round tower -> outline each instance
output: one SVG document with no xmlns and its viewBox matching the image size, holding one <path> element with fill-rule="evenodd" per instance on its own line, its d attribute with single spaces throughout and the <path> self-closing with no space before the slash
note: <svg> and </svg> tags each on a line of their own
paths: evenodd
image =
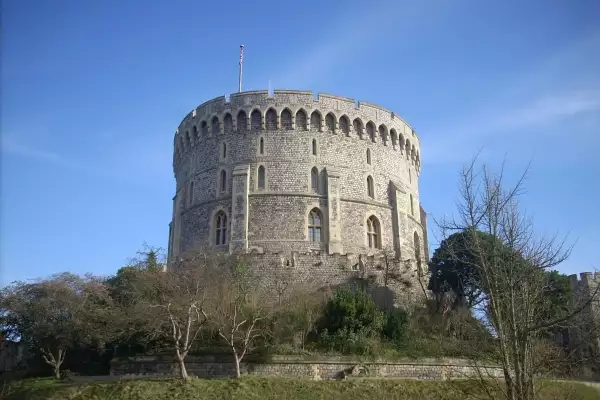
<svg viewBox="0 0 600 400">
<path fill-rule="evenodd" d="M 414 130 L 395 114 L 381 107 L 349 98 L 303 91 L 275 90 L 271 96 L 268 91 L 243 92 L 216 98 L 200 105 L 184 118 L 175 134 L 173 163 L 176 187 L 169 241 L 169 259 L 177 257 L 189 250 L 200 247 L 233 252 L 238 251 L 264 255 L 273 254 L 293 258 L 292 254 L 318 254 L 322 257 L 349 255 L 377 256 L 384 250 L 393 251 L 403 259 L 419 263 L 426 258 L 426 221 L 419 203 L 420 145 Z"/>
</svg>

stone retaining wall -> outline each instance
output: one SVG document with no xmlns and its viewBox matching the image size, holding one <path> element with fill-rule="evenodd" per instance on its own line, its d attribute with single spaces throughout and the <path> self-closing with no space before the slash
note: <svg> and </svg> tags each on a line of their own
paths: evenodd
<svg viewBox="0 0 600 400">
<path fill-rule="evenodd" d="M 362 360 L 343 357 L 322 357 L 272 356 L 268 361 L 260 362 L 255 361 L 242 363 L 241 368 L 243 374 L 258 376 L 283 376 L 316 379 L 338 379 L 346 375 L 353 376 L 388 377 L 429 380 L 460 379 L 480 376 L 479 374 L 492 377 L 502 377 L 502 371 L 498 366 L 486 365 L 475 365 L 471 360 L 454 359 L 388 360 Z M 117 376 L 130 375 L 157 376 L 176 375 L 178 371 L 177 364 L 167 357 L 155 356 L 144 356 L 116 359 L 111 362 L 111 375 Z M 185 361 L 189 375 L 205 378 L 212 377 L 230 377 L 235 375 L 235 365 L 224 357 L 206 356 L 204 357 L 190 357 Z"/>
</svg>

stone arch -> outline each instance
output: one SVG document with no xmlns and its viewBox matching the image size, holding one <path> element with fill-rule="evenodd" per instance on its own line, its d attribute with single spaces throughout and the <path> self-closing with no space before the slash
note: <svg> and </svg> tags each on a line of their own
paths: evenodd
<svg viewBox="0 0 600 400">
<path fill-rule="evenodd" d="M 336 118 L 334 114 L 332 113 L 328 113 L 325 118 L 325 123 L 327 131 L 327 132 L 331 133 L 335 133 L 336 131 Z"/>
<path fill-rule="evenodd" d="M 318 207 L 313 207 L 308 214 L 307 223 L 307 235 L 309 242 L 316 243 L 321 243 L 323 240 L 323 214 Z"/>
<path fill-rule="evenodd" d="M 258 139 L 258 154 L 260 155 L 264 155 L 265 153 L 265 147 L 264 138 L 261 134 Z"/>
<path fill-rule="evenodd" d="M 364 124 L 363 124 L 361 119 L 360 118 L 356 118 L 353 122 L 353 126 L 354 130 L 359 137 L 360 138 L 362 139 L 363 137 L 363 130 Z"/>
<path fill-rule="evenodd" d="M 219 170 L 218 180 L 218 184 L 217 182 L 218 188 L 217 193 L 222 194 L 227 192 L 228 179 L 227 178 L 227 171 L 224 167 Z"/>
<path fill-rule="evenodd" d="M 420 170 L 420 155 L 419 151 L 417 151 L 416 156 L 416 164 L 417 170 Z"/>
<path fill-rule="evenodd" d="M 316 166 L 311 169 L 310 178 L 311 191 L 318 193 L 319 191 L 319 172 L 317 167 Z"/>
<path fill-rule="evenodd" d="M 410 159 L 412 164 L 416 163 L 415 162 L 416 156 L 416 150 L 414 144 L 413 144 L 411 148 L 411 155 Z"/>
<path fill-rule="evenodd" d="M 299 130 L 306 131 L 307 129 L 307 114 L 305 110 L 301 109 L 297 111 L 296 116 L 296 129 Z"/>
<path fill-rule="evenodd" d="M 411 147 L 410 140 L 407 138 L 405 142 L 405 148 L 406 158 L 409 159 L 410 159 L 410 153 Z"/>
<path fill-rule="evenodd" d="M 280 118 L 281 124 L 281 129 L 287 130 L 291 130 L 293 129 L 292 124 L 292 114 L 290 109 L 286 108 L 282 110 Z"/>
<path fill-rule="evenodd" d="M 339 128 L 343 134 L 348 135 L 349 135 L 350 127 L 350 125 L 348 117 L 345 115 L 343 115 L 339 120 Z"/>
<path fill-rule="evenodd" d="M 237 129 L 238 133 L 245 133 L 247 130 L 247 115 L 245 111 L 244 110 L 240 110 L 237 115 Z"/>
<path fill-rule="evenodd" d="M 367 244 L 369 248 L 374 249 L 381 249 L 382 245 L 381 228 L 381 224 L 378 218 L 374 215 L 370 215 L 367 219 L 366 224 Z"/>
<path fill-rule="evenodd" d="M 397 132 L 393 127 L 390 131 L 390 136 L 392 143 L 393 148 L 396 149 L 396 148 L 398 144 L 398 136 Z"/>
<path fill-rule="evenodd" d="M 220 147 L 220 160 L 224 161 L 225 160 L 227 159 L 227 143 L 224 141 L 222 141 Z"/>
<path fill-rule="evenodd" d="M 257 185 L 256 183 L 257 190 L 265 190 L 266 188 L 266 171 L 265 167 L 262 164 L 258 166 L 257 171 Z"/>
<path fill-rule="evenodd" d="M 376 138 L 375 133 L 376 130 L 375 125 L 372 121 L 369 121 L 366 126 L 367 135 L 369 139 L 373 142 L 376 142 Z"/>
<path fill-rule="evenodd" d="M 312 112 L 310 120 L 310 124 L 311 130 L 314 130 L 321 131 L 322 116 L 318 110 L 316 110 Z"/>
<path fill-rule="evenodd" d="M 258 131 L 262 130 L 262 115 L 260 110 L 258 109 L 254 109 L 251 113 L 250 120 L 251 118 L 251 131 Z"/>
<path fill-rule="evenodd" d="M 224 116 L 223 120 L 224 132 L 226 134 L 232 133 L 233 131 L 233 119 L 230 113 L 226 113 Z"/>
<path fill-rule="evenodd" d="M 379 129 L 378 127 L 379 135 L 381 140 L 384 145 L 387 145 L 388 129 L 386 125 L 384 124 L 380 124 Z"/>
<path fill-rule="evenodd" d="M 228 214 L 223 207 L 219 207 L 214 210 L 211 216 L 210 225 L 210 244 L 213 246 L 222 246 L 227 244 L 229 240 L 228 234 L 229 228 L 229 219 Z"/>
<path fill-rule="evenodd" d="M 405 140 L 403 135 L 401 132 L 399 135 L 398 142 L 398 146 L 401 153 L 402 155 L 404 152 Z"/>
<path fill-rule="evenodd" d="M 192 132 L 194 140 L 197 140 L 198 138 L 198 129 L 196 125 L 193 125 L 192 130 Z"/>
<path fill-rule="evenodd" d="M 367 188 L 367 196 L 373 199 L 374 199 L 375 195 L 374 181 L 372 176 L 370 175 L 368 175 L 366 180 Z"/>
<path fill-rule="evenodd" d="M 201 123 L 201 132 L 203 136 L 207 136 L 209 132 L 208 131 L 208 125 L 206 121 L 204 119 Z"/>
<path fill-rule="evenodd" d="M 314 137 L 311 142 L 311 151 L 313 156 L 316 156 L 318 153 L 318 146 L 317 141 Z"/>
<path fill-rule="evenodd" d="M 372 163 L 372 155 L 371 150 L 372 149 L 368 148 L 366 150 L 366 161 L 368 165 L 371 165 Z"/>
<path fill-rule="evenodd" d="M 277 113 L 274 108 L 270 108 L 266 111 L 265 118 L 265 126 L 266 130 L 270 131 L 274 131 L 277 130 Z"/>
<path fill-rule="evenodd" d="M 185 135 L 185 146 L 188 148 L 192 147 L 191 146 L 190 135 L 189 130 L 186 130 Z"/>
<path fill-rule="evenodd" d="M 220 132 L 220 122 L 218 117 L 216 116 L 214 116 L 211 121 L 211 130 L 213 135 L 218 135 Z"/>
</svg>

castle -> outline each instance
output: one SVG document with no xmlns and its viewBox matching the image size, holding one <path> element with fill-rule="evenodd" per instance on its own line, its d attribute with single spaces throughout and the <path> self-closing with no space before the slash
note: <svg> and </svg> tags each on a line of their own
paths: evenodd
<svg viewBox="0 0 600 400">
<path fill-rule="evenodd" d="M 266 274 L 275 274 L 278 268 L 289 267 L 303 279 L 312 279 L 321 284 L 335 284 L 355 275 L 376 274 L 380 271 L 384 253 L 392 253 L 403 262 L 404 286 L 395 288 L 404 295 L 404 300 L 414 300 L 426 280 L 427 242 L 426 214 L 420 205 L 418 185 L 421 163 L 419 138 L 411 127 L 394 113 L 376 105 L 338 96 L 293 90 L 241 92 L 207 101 L 185 116 L 175 133 L 173 165 L 176 183 L 172 220 L 170 224 L 168 259 L 174 260 L 191 250 L 200 247 L 230 252 L 247 252 Z"/>
</svg>

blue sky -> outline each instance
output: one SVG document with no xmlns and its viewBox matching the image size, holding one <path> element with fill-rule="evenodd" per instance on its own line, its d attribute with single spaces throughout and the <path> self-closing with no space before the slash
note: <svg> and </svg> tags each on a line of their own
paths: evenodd
<svg viewBox="0 0 600 400">
<path fill-rule="evenodd" d="M 2 2 L 2 67 L 0 284 L 43 276 L 60 271 L 89 272 L 105 275 L 116 272 L 145 243 L 166 247 L 175 184 L 172 172 L 172 136 L 182 117 L 201 102 L 237 90 L 238 45 L 245 44 L 244 89 L 293 88 L 337 94 L 382 105 L 404 117 L 420 134 L 422 151 L 421 200 L 431 217 L 439 218 L 455 211 L 457 172 L 481 148 L 481 159 L 496 166 L 506 157 L 509 182 L 532 161 L 523 202 L 540 231 L 566 233 L 576 245 L 571 259 L 559 269 L 571 273 L 599 268 L 596 252 L 600 237 L 600 57 L 600 2 L 594 0 L 464 1 L 311 1 L 296 2 L 268 1 L 241 2 L 76 0 L 7 0 Z M 438 241 L 432 238 L 431 251 Z"/>
</svg>

